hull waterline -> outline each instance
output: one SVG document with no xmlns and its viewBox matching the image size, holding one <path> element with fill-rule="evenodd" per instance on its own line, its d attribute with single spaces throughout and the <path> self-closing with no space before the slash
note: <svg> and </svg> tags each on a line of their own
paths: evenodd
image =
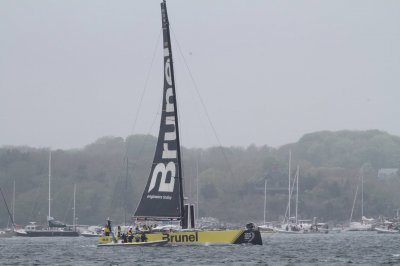
<svg viewBox="0 0 400 266">
<path fill-rule="evenodd" d="M 146 233 L 146 236 L 149 242 L 153 241 L 157 241 L 166 240 L 169 244 L 196 245 L 219 245 L 242 244 L 247 244 L 262 245 L 262 240 L 261 235 L 259 231 L 245 230 L 216 230 L 214 231 L 185 231 L 165 233 Z M 101 244 L 112 243 L 112 236 L 103 236 L 98 239 L 98 243 Z"/>
</svg>

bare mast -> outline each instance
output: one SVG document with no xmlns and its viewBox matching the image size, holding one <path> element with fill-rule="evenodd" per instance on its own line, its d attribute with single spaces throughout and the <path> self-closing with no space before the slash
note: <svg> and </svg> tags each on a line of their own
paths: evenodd
<svg viewBox="0 0 400 266">
<path fill-rule="evenodd" d="M 289 168 L 288 173 L 288 224 L 290 219 L 291 213 L 290 214 L 291 197 L 291 151 L 289 151 L 289 165 L 288 170 Z"/>
<path fill-rule="evenodd" d="M 298 202 L 299 186 L 299 166 L 297 166 L 296 177 L 296 205 L 295 214 L 296 224 L 298 224 Z"/>
<path fill-rule="evenodd" d="M 12 207 L 12 220 L 15 221 L 15 179 L 13 182 L 13 199 L 12 204 L 13 202 Z"/>
<path fill-rule="evenodd" d="M 51 149 L 49 152 L 49 157 L 48 174 L 49 184 L 48 191 L 49 196 L 48 201 L 49 201 L 48 208 L 48 219 L 50 219 L 51 215 Z"/>
<path fill-rule="evenodd" d="M 74 184 L 73 202 L 73 226 L 75 232 L 76 230 L 76 184 Z"/>
<path fill-rule="evenodd" d="M 265 179 L 264 194 L 264 226 L 266 223 L 266 202 L 267 186 L 267 179 Z"/>
</svg>

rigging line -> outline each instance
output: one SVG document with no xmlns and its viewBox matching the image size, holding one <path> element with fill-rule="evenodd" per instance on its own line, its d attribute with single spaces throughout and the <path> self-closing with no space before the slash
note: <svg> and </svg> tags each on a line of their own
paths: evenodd
<svg viewBox="0 0 400 266">
<path fill-rule="evenodd" d="M 41 190 L 45 189 L 44 183 L 46 182 L 44 178 L 39 185 L 34 193 L 36 193 L 36 196 L 34 202 L 32 202 L 31 212 L 28 218 L 30 220 L 36 220 L 37 216 L 37 212 L 41 212 L 43 208 L 43 204 L 42 207 L 38 207 L 39 203 L 39 198 L 42 194 L 40 193 L 42 192 Z"/>
<path fill-rule="evenodd" d="M 134 134 L 136 128 L 137 122 L 139 116 L 143 101 L 146 89 L 147 89 L 151 71 L 153 67 L 156 55 L 158 51 L 158 47 L 160 40 L 162 29 L 162 27 L 159 31 L 156 43 L 153 50 L 153 53 L 150 65 L 147 72 L 143 90 L 142 90 L 139 102 L 136 112 L 133 125 L 132 124 L 131 134 Z M 123 165 L 127 160 L 128 162 L 128 143 L 129 142 L 125 141 L 125 155 L 123 158 Z M 144 143 L 142 148 L 143 150 L 144 145 Z"/>
<path fill-rule="evenodd" d="M 151 131 L 154 126 L 159 115 L 161 115 L 161 113 L 160 112 L 156 112 L 156 115 L 155 115 L 151 124 L 148 131 L 147 136 L 146 134 L 145 139 L 142 143 L 139 154 L 143 154 L 142 153 L 144 149 L 145 143 L 149 140 L 150 134 Z M 159 105 L 160 106 L 162 106 L 163 96 L 160 98 Z M 135 209 L 133 213 L 135 214 L 139 206 L 139 204 L 138 204 Z M 140 195 L 138 201 L 140 202 L 141 200 Z M 153 159 L 151 159 L 152 164 L 153 163 Z M 151 168 L 152 170 L 151 166 L 149 172 L 151 172 Z M 162 109 L 163 108 L 158 108 L 158 110 Z"/>
<path fill-rule="evenodd" d="M 160 29 L 154 49 L 152 58 L 151 63 L 148 70 L 145 81 L 144 87 L 141 94 L 139 104 L 137 108 L 136 114 L 132 128 L 131 132 L 134 133 L 139 115 L 143 100 L 145 92 L 147 88 L 150 75 L 154 62 L 158 49 L 158 45 L 159 43 L 162 30 L 163 29 Z"/>
<path fill-rule="evenodd" d="M 184 142 L 184 137 L 182 133 L 182 128 L 184 128 L 184 126 L 182 126 L 183 121 L 180 108 L 176 108 L 178 109 L 177 114 L 180 126 L 179 127 L 179 133 L 178 131 L 180 143 L 181 147 Z M 176 78 L 178 73 L 174 72 L 175 78 L 175 93 L 176 101 L 181 103 L 179 93 L 176 92 L 178 91 L 177 87 L 179 87 L 179 79 Z M 179 173 L 180 178 L 181 176 L 182 183 L 182 187 L 185 188 L 185 182 L 184 167 L 181 167 L 181 173 Z M 181 149 L 180 152 L 181 153 L 180 164 L 183 165 L 184 151 L 185 150 Z M 184 191 L 186 190 L 184 189 L 183 189 Z M 185 199 L 185 194 L 184 197 Z"/>
<path fill-rule="evenodd" d="M 15 229 L 15 224 L 10 211 L 4 195 L 2 190 L 0 186 L 0 191 L 4 202 L 10 218 L 14 229 Z"/>
<path fill-rule="evenodd" d="M 65 213 L 64 214 L 64 218 L 61 222 L 66 224 L 66 219 L 69 213 L 70 209 L 72 209 L 72 206 L 73 198 L 74 197 L 70 198 L 70 200 L 68 204 L 68 207 Z"/>
<path fill-rule="evenodd" d="M 43 194 L 42 190 L 46 189 L 45 186 L 45 184 L 49 181 L 45 178 L 42 178 L 44 177 L 40 175 L 37 177 L 41 178 L 39 185 L 33 193 L 36 193 L 35 198 L 35 199 L 32 203 L 31 211 L 29 217 L 27 218 L 31 221 L 32 220 L 36 220 L 37 218 L 38 213 L 40 213 L 43 209 L 44 204 L 43 203 L 41 207 L 37 205 L 39 205 L 39 197 Z M 46 150 L 46 157 L 47 155 L 47 148 Z M 48 174 L 44 174 L 45 176 Z M 46 165 L 45 169 L 47 167 Z"/>
<path fill-rule="evenodd" d="M 226 161 L 229 162 L 228 158 L 224 150 L 221 142 L 216 131 L 206 107 L 202 97 L 200 93 L 196 82 L 189 67 L 185 57 L 184 56 L 179 43 L 172 28 L 171 23 L 170 25 L 171 31 L 178 48 L 178 50 L 180 54 L 181 55 L 186 68 L 193 83 L 195 91 L 205 112 L 208 121 L 211 127 L 215 137 L 219 145 L 219 147 Z M 228 168 L 232 176 L 233 176 L 233 172 L 229 163 L 228 164 Z"/>
<path fill-rule="evenodd" d="M 155 47 L 154 46 L 151 62 L 147 72 L 143 90 L 142 90 L 139 102 L 136 112 L 133 125 L 132 124 L 131 134 L 134 134 L 136 128 L 137 122 L 139 116 L 143 101 L 146 89 L 147 89 L 151 71 L 153 67 L 155 59 L 158 49 L 158 43 L 159 45 L 162 29 L 160 29 L 158 35 Z M 125 146 L 125 156 L 123 159 L 123 165 L 128 155 L 128 146 L 126 141 Z"/>
<path fill-rule="evenodd" d="M 291 202 L 288 202 L 287 207 L 285 213 L 285 217 L 284 219 L 288 218 L 288 224 L 290 219 L 290 218 L 288 214 L 288 212 L 289 206 Z M 293 182 L 290 192 L 290 198 L 291 198 L 294 188 L 296 177 L 297 176 L 293 177 Z"/>
<path fill-rule="evenodd" d="M 151 135 L 150 133 L 154 126 L 156 122 L 158 117 L 161 116 L 161 113 L 158 111 L 155 115 L 145 137 L 144 141 L 142 141 L 141 146 L 140 146 L 138 154 L 142 154 L 144 150 L 144 148 Z M 163 97 L 161 97 L 159 101 L 158 107 L 159 106 L 161 106 L 161 108 L 157 108 L 157 110 L 160 110 L 162 109 L 162 105 Z"/>
<path fill-rule="evenodd" d="M 353 215 L 355 205 L 357 197 L 359 186 L 359 184 L 361 176 L 360 175 L 358 176 L 357 185 L 354 198 L 351 212 L 350 219 L 350 223 L 351 223 Z"/>
</svg>

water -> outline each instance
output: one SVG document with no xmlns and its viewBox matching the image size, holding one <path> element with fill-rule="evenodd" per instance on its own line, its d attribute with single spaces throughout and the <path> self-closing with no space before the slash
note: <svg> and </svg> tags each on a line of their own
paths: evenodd
<svg viewBox="0 0 400 266">
<path fill-rule="evenodd" d="M 0 238 L 0 265 L 147 265 L 219 265 L 223 264 L 230 265 L 360 265 L 389 265 L 400 264 L 400 234 L 396 235 L 377 234 L 376 232 L 344 232 L 344 233 L 292 235 L 274 234 L 263 236 L 264 246 L 243 246 L 239 245 L 223 246 L 180 246 L 158 247 L 96 247 L 96 239 L 80 237 L 76 238 Z"/>
</svg>

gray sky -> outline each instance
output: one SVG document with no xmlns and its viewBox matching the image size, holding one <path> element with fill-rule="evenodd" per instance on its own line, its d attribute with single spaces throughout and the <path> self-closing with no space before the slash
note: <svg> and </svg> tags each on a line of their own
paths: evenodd
<svg viewBox="0 0 400 266">
<path fill-rule="evenodd" d="M 322 130 L 354 130 L 379 129 L 400 136 L 400 1 L 319 1 L 203 0 L 199 1 L 169 0 L 168 9 L 172 29 L 190 69 L 222 145 L 247 146 L 251 144 L 277 146 L 296 141 L 306 133 Z M 162 53 L 161 42 L 156 43 L 161 29 L 160 6 L 158 0 L 138 1 L 67 0 L 51 1 L 18 1 L 0 0 L 0 145 L 28 145 L 38 147 L 69 148 L 81 147 L 105 135 L 125 137 L 133 133 L 158 133 L 159 113 L 162 89 Z M 183 146 L 206 147 L 218 144 L 174 39 L 173 46 Z M 135 116 L 148 72 L 149 78 L 137 122 L 134 127 Z M 156 51 L 154 62 L 149 72 L 154 51 Z"/>
</svg>

